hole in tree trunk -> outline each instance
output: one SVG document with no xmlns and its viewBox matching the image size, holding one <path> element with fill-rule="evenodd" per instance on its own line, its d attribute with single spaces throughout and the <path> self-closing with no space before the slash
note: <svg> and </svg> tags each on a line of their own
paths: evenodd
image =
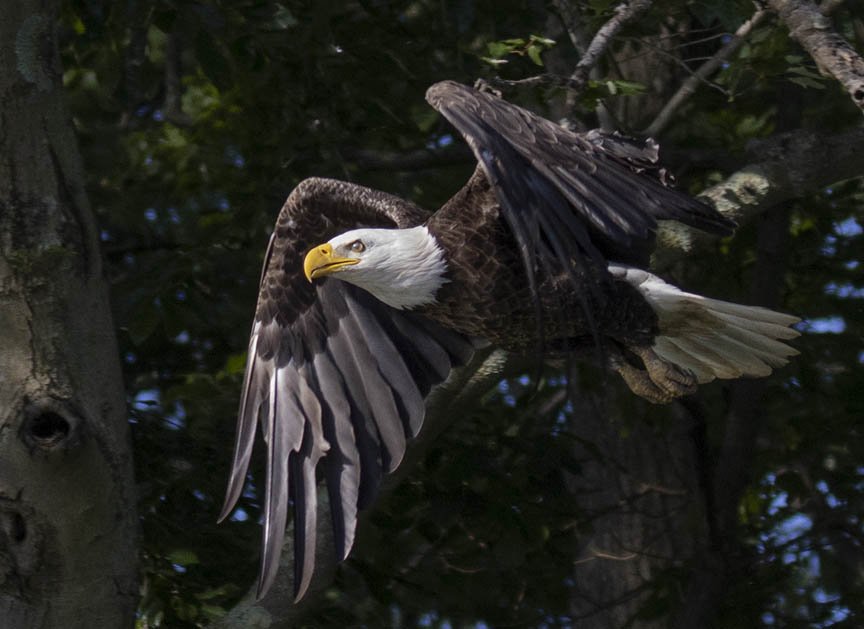
<svg viewBox="0 0 864 629">
<path fill-rule="evenodd" d="M 19 544 L 23 542 L 26 538 L 27 533 L 26 526 L 24 519 L 19 513 L 14 513 L 12 517 L 10 532 L 10 536 L 14 542 Z"/>
<path fill-rule="evenodd" d="M 25 417 L 20 430 L 22 440 L 31 448 L 38 448 L 46 451 L 69 447 L 78 441 L 81 424 L 79 416 L 66 401 L 51 399 L 31 402 L 24 411 Z"/>
<path fill-rule="evenodd" d="M 47 447 L 51 447 L 68 437 L 70 430 L 69 422 L 59 414 L 49 411 L 41 414 L 31 419 L 29 426 L 29 433 L 35 441 Z"/>
</svg>

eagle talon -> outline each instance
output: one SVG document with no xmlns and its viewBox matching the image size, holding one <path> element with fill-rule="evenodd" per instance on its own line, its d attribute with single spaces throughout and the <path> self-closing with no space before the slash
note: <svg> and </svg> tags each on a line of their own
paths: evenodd
<svg viewBox="0 0 864 629">
<path fill-rule="evenodd" d="M 656 386 L 669 396 L 669 400 L 695 393 L 698 383 L 696 376 L 691 372 L 662 359 L 650 347 L 630 347 L 629 349 L 639 357 L 645 366 L 647 375 Z"/>
<path fill-rule="evenodd" d="M 667 404 L 677 397 L 656 384 L 649 375 L 649 373 L 645 371 L 632 366 L 622 360 L 613 362 L 612 366 L 620 375 L 633 393 L 654 404 Z"/>
</svg>

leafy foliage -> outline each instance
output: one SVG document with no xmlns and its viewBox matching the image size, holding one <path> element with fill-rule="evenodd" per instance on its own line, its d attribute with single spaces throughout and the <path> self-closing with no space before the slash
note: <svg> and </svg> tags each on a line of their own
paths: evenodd
<svg viewBox="0 0 864 629">
<path fill-rule="evenodd" d="M 244 353 L 264 247 L 277 210 L 294 185 L 308 175 L 341 177 L 398 193 L 433 209 L 463 183 L 474 164 L 454 147 L 452 132 L 422 101 L 426 86 L 445 78 L 467 82 L 496 73 L 511 79 L 532 75 L 540 64 L 565 74 L 577 57 L 559 20 L 542 3 L 522 0 L 370 1 L 164 0 L 122 3 L 77 0 L 65 4 L 62 28 L 64 78 L 88 173 L 88 193 L 99 218 L 130 402 L 143 533 L 143 583 L 139 626 L 202 627 L 223 613 L 248 589 L 256 571 L 260 506 L 253 482 L 231 522 L 214 525 L 229 461 Z M 571 627 L 584 579 L 600 578 L 580 571 L 588 543 L 616 525 L 584 484 L 600 462 L 616 473 L 601 477 L 612 486 L 673 442 L 666 459 L 684 455 L 686 500 L 635 495 L 623 504 L 636 511 L 658 509 L 674 521 L 682 555 L 664 562 L 641 584 L 633 622 L 661 622 L 678 609 L 710 535 L 696 477 L 720 454 L 732 396 L 728 384 L 713 384 L 700 395 L 706 430 L 704 448 L 668 436 L 696 421 L 680 408 L 650 409 L 627 396 L 618 384 L 582 367 L 578 389 L 591 404 L 574 409 L 561 399 L 562 380 L 552 375 L 536 385 L 515 377 L 465 412 L 403 483 L 376 510 L 315 619 L 319 625 L 420 626 L 479 623 Z M 864 293 L 861 266 L 864 189 L 852 180 L 810 194 L 779 210 L 789 219 L 784 265 L 778 279 L 779 308 L 804 315 L 801 356 L 761 389 L 750 476 L 733 528 L 728 587 L 715 626 L 854 626 L 864 615 L 862 537 L 864 442 L 861 438 Z M 746 164 L 748 141 L 802 126 L 827 132 L 857 125 L 857 111 L 775 24 L 767 24 L 686 105 L 662 141 L 681 150 L 702 149 L 699 158 L 678 157 L 683 186 L 698 190 Z M 596 100 L 639 107 L 623 124 L 637 129 L 752 10 L 748 3 L 688 3 L 669 0 L 628 29 L 612 51 L 631 71 L 605 65 L 573 112 L 558 93 L 523 93 L 522 102 L 592 124 Z M 744 301 L 759 279 L 757 226 L 746 226 L 733 239 L 673 270 L 682 285 L 716 296 Z M 612 13 L 613 2 L 585 2 L 572 7 L 587 37 Z M 852 7 L 837 20 L 863 19 Z M 668 19 L 680 25 L 671 35 L 662 26 Z M 613 427 L 601 440 L 600 425 Z"/>
<path fill-rule="evenodd" d="M 505 57 L 509 55 L 527 56 L 536 66 L 543 66 L 541 56 L 542 52 L 554 45 L 556 41 L 531 34 L 528 39 L 520 38 L 512 38 L 494 42 L 489 42 L 487 46 L 489 53 L 489 57 L 482 57 L 482 60 L 494 66 L 509 63 Z"/>
</svg>

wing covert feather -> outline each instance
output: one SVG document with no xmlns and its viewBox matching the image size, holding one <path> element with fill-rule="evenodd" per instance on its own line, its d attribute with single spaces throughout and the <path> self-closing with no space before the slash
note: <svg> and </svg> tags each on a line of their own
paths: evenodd
<svg viewBox="0 0 864 629">
<path fill-rule="evenodd" d="M 734 224 L 705 203 L 670 188 L 672 177 L 657 165 L 657 144 L 650 139 L 643 143 L 600 131 L 578 134 L 494 96 L 451 81 L 445 81 L 428 88 L 427 101 L 447 118 L 465 138 L 496 190 L 506 219 L 521 246 L 530 246 L 536 253 L 538 242 L 531 230 L 547 235 L 551 232 L 536 224 L 538 212 L 554 217 L 554 227 L 566 233 L 565 247 L 572 251 L 580 251 L 590 262 L 596 258 L 628 261 L 633 264 L 646 263 L 658 220 L 667 219 L 677 220 L 701 229 L 723 234 L 731 233 Z M 527 199 L 536 199 L 533 206 L 516 204 Z"/>
</svg>

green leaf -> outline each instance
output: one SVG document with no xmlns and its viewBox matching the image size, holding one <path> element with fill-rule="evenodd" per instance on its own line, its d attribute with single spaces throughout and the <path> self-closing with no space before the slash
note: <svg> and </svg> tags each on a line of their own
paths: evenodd
<svg viewBox="0 0 864 629">
<path fill-rule="evenodd" d="M 225 363 L 224 372 L 228 375 L 238 374 L 244 372 L 247 356 L 245 352 L 230 355 Z"/>
<path fill-rule="evenodd" d="M 514 47 L 503 42 L 489 42 L 487 45 L 489 56 L 493 59 L 499 59 L 510 53 Z"/>
<path fill-rule="evenodd" d="M 227 612 L 225 608 L 219 606 L 207 604 L 203 604 L 200 609 L 200 612 L 210 619 L 213 620 L 224 617 Z"/>
<path fill-rule="evenodd" d="M 211 600 L 215 598 L 227 596 L 232 594 L 236 588 L 236 585 L 232 584 L 224 584 L 218 587 L 209 589 L 195 595 L 198 600 L 204 601 Z"/>
<path fill-rule="evenodd" d="M 646 89 L 644 84 L 632 81 L 618 80 L 612 80 L 619 94 L 624 95 L 632 95 L 644 93 Z"/>
<path fill-rule="evenodd" d="M 176 549 L 169 553 L 166 558 L 173 564 L 185 566 L 195 565 L 200 563 L 197 555 L 194 551 L 187 549 Z"/>
<path fill-rule="evenodd" d="M 531 34 L 529 40 L 542 46 L 545 48 L 549 48 L 555 45 L 556 41 L 552 39 L 539 36 Z"/>
<path fill-rule="evenodd" d="M 817 79 L 822 79 L 822 76 L 817 72 L 805 66 L 797 66 L 788 68 L 788 72 L 801 76 Z"/>
<path fill-rule="evenodd" d="M 824 82 L 819 81 L 806 77 L 792 77 L 787 80 L 793 83 L 801 86 L 805 88 L 809 88 L 822 90 L 826 89 Z"/>
</svg>

